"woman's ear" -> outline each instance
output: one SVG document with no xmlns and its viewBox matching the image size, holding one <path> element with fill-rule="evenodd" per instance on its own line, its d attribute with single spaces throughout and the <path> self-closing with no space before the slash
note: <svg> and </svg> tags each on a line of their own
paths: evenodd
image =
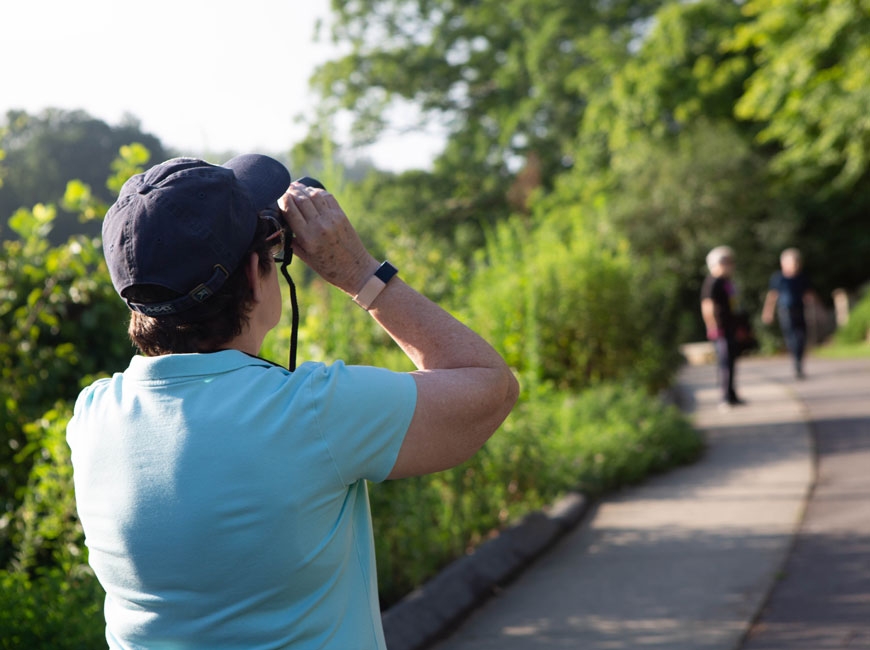
<svg viewBox="0 0 870 650">
<path fill-rule="evenodd" d="M 254 301 L 259 303 L 263 298 L 262 278 L 259 269 L 259 255 L 255 252 L 250 254 L 245 266 L 245 270 L 248 282 L 252 292 Z"/>
</svg>

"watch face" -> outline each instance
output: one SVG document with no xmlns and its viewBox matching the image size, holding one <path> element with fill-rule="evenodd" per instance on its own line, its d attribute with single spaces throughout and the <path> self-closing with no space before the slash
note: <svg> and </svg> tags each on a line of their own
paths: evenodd
<svg viewBox="0 0 870 650">
<path fill-rule="evenodd" d="M 385 283 L 389 281 L 392 277 L 398 273 L 398 269 L 388 262 L 384 261 L 375 273 L 376 278 L 377 277 Z"/>
</svg>

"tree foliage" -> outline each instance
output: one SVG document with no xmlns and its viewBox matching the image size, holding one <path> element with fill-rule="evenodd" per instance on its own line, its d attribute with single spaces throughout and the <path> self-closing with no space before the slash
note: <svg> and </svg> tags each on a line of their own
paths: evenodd
<svg viewBox="0 0 870 650">
<path fill-rule="evenodd" d="M 512 212 L 529 214 L 534 188 L 569 187 L 590 213 L 613 210 L 612 220 L 632 242 L 637 255 L 654 249 L 676 261 L 690 287 L 702 272 L 700 248 L 713 244 L 713 235 L 736 247 L 752 273 L 776 266 L 775 247 L 787 242 L 803 248 L 823 295 L 837 286 L 854 286 L 865 279 L 859 261 L 870 255 L 870 234 L 860 225 L 870 210 L 870 175 L 866 174 L 867 139 L 868 0 L 789 0 L 603 3 L 520 0 L 467 3 L 414 0 L 335 1 L 335 37 L 353 46 L 350 54 L 319 69 L 313 84 L 328 106 L 350 110 L 363 140 L 374 138 L 384 128 L 385 108 L 397 100 L 413 102 L 425 120 L 443 121 L 448 127 L 446 146 L 432 173 L 380 177 L 372 211 L 420 216 L 421 228 L 458 235 L 478 247 L 482 228 L 504 219 Z M 667 205 L 656 179 L 660 166 L 666 186 L 678 192 Z M 698 148 L 720 144 L 737 157 L 731 166 L 718 151 Z M 705 204 L 685 200 L 692 188 L 705 188 Z M 684 308 L 697 321 L 696 296 L 686 293 Z M 689 154 L 710 161 L 696 166 L 686 162 Z M 686 238 L 686 227 L 710 237 Z M 656 221 L 657 229 L 650 227 L 650 214 L 669 215 Z M 753 188 L 739 197 L 741 186 Z"/>
<path fill-rule="evenodd" d="M 723 50 L 722 43 L 740 22 L 742 16 L 736 4 L 715 0 L 702 0 L 690 3 L 669 3 L 659 10 L 643 35 L 636 40 L 632 53 L 628 53 L 625 45 L 613 43 L 612 36 L 606 28 L 600 27 L 586 38 L 587 49 L 595 59 L 595 65 L 574 71 L 570 79 L 589 99 L 589 106 L 579 127 L 580 135 L 579 148 L 573 155 L 587 172 L 599 173 L 620 164 L 620 156 L 630 156 L 636 141 L 658 141 L 679 139 L 685 130 L 699 120 L 707 124 L 733 122 L 732 109 L 752 68 L 747 56 Z"/>
<path fill-rule="evenodd" d="M 760 142 L 776 145 L 779 149 L 773 169 L 790 178 L 792 184 L 811 183 L 821 191 L 832 192 L 851 188 L 866 178 L 870 160 L 870 46 L 870 0 L 750 0 L 742 9 L 750 19 L 738 27 L 727 43 L 731 51 L 751 53 L 757 66 L 735 108 L 738 117 L 763 124 L 759 137 Z"/>
<path fill-rule="evenodd" d="M 735 108 L 737 118 L 754 121 L 760 128 L 758 144 L 775 152 L 770 169 L 785 194 L 791 196 L 799 217 L 796 242 L 804 251 L 811 272 L 824 296 L 837 287 L 854 288 L 867 280 L 866 260 L 870 258 L 870 230 L 866 227 L 870 206 L 870 63 L 870 2 L 863 0 L 752 0 L 742 9 L 748 18 L 725 44 L 726 48 L 751 55 L 757 66 Z"/>
<path fill-rule="evenodd" d="M 396 96 L 416 102 L 427 117 L 442 115 L 452 122 L 451 132 L 473 143 L 480 132 L 493 149 L 479 152 L 472 160 L 479 163 L 491 156 L 495 165 L 502 165 L 508 153 L 537 149 L 576 124 L 583 108 L 564 88 L 565 77 L 585 59 L 576 46 L 576 36 L 601 20 L 603 11 L 614 22 L 638 17 L 651 2 L 609 2 L 606 10 L 592 2 L 565 3 L 552 0 L 487 0 L 475 3 L 392 0 L 340 1 L 333 2 L 336 16 L 334 39 L 353 44 L 351 55 L 325 65 L 313 79 L 325 97 L 334 97 L 342 107 L 354 110 L 358 132 L 369 137 L 383 127 L 384 110 Z"/>
<path fill-rule="evenodd" d="M 0 187 L 0 239 L 15 236 L 14 232 L 2 231 L 7 218 L 20 208 L 40 203 L 58 205 L 50 239 L 53 244 L 63 242 L 70 234 L 83 233 L 98 235 L 98 221 L 84 226 L 76 221 L 77 214 L 59 205 L 70 179 L 76 179 L 91 188 L 94 198 L 107 203 L 113 195 L 104 184 L 120 148 L 132 142 L 140 142 L 157 161 L 167 157 L 163 146 L 156 137 L 142 132 L 138 122 L 130 116 L 119 126 L 112 126 L 81 111 L 46 109 L 35 116 L 22 111 L 8 111 L 5 117 L 5 127 L 0 128 L 0 150 L 5 150 L 6 158 L 3 162 L 3 183 Z"/>
<path fill-rule="evenodd" d="M 634 26 L 661 4 L 661 0 L 619 0 L 603 3 L 588 0 L 566 3 L 559 0 L 484 0 L 477 2 L 414 0 L 335 0 L 334 39 L 353 46 L 350 55 L 324 65 L 312 78 L 326 105 L 351 110 L 358 139 L 368 142 L 382 131 L 387 108 L 399 101 L 413 102 L 420 110 L 423 120 L 443 122 L 449 134 L 444 152 L 435 163 L 435 174 L 448 189 L 431 208 L 454 223 L 488 218 L 489 223 L 507 215 L 511 209 L 507 196 L 515 171 L 534 156 L 541 181 L 547 187 L 559 172 L 571 164 L 570 148 L 587 100 L 568 80 L 576 70 L 590 63 L 582 37 L 603 23 L 627 45 Z"/>
</svg>

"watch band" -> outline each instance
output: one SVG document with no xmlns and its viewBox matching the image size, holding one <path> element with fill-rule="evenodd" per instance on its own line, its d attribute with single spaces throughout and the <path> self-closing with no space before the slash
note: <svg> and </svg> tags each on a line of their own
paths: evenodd
<svg viewBox="0 0 870 650">
<path fill-rule="evenodd" d="M 353 299 L 358 305 L 367 311 L 371 308 L 371 304 L 384 289 L 388 281 L 398 273 L 398 269 L 385 260 Z"/>
</svg>

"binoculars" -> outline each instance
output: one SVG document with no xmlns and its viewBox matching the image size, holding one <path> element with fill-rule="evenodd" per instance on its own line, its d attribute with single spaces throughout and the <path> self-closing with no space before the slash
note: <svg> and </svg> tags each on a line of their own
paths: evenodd
<svg viewBox="0 0 870 650">
<path fill-rule="evenodd" d="M 316 179 L 306 176 L 298 179 L 295 181 L 306 186 L 311 187 L 322 189 L 326 189 L 322 183 Z"/>
</svg>

